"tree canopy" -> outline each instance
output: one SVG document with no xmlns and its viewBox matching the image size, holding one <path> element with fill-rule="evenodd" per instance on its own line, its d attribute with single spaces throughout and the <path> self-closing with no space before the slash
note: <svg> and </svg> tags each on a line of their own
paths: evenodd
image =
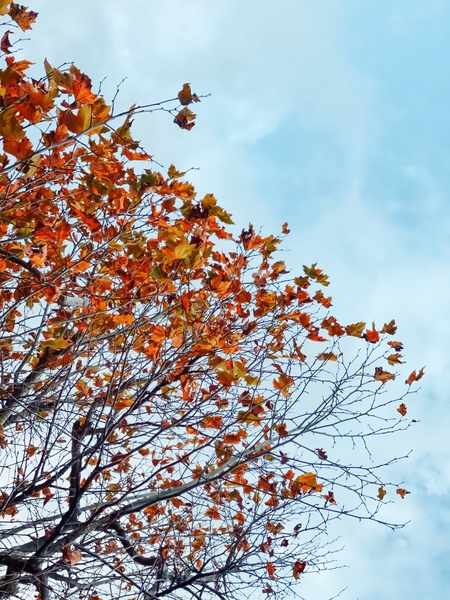
<svg viewBox="0 0 450 600">
<path fill-rule="evenodd" d="M 406 397 L 424 370 L 411 372 L 400 390 L 395 381 L 403 362 L 394 320 L 379 327 L 361 322 L 341 324 L 332 315 L 332 298 L 325 294 L 329 278 L 314 264 L 293 277 L 277 251 L 289 230 L 286 222 L 277 235 L 263 235 L 250 224 L 237 234 L 230 215 L 211 193 L 199 198 L 190 182 L 172 165 L 164 173 L 130 133 L 133 116 L 141 112 L 170 114 L 181 129 L 192 130 L 196 118 L 189 106 L 201 100 L 186 83 L 175 98 L 132 108 L 120 115 L 92 87 L 91 79 L 73 65 L 57 68 L 45 62 L 41 80 L 26 75 L 32 62 L 16 59 L 9 29 L 0 40 L 6 63 L 0 73 L 0 133 L 4 149 L 0 157 L 0 447 L 2 467 L 0 481 L 0 597 L 52 598 L 234 598 L 289 593 L 305 572 L 328 567 L 330 549 L 324 542 L 328 521 L 342 517 L 378 520 L 385 495 L 404 498 L 408 491 L 384 481 L 382 467 L 366 451 L 373 436 L 390 434 L 406 426 Z M 8 27 L 29 30 L 37 14 L 8 0 L 0 0 L 0 11 Z"/>
</svg>

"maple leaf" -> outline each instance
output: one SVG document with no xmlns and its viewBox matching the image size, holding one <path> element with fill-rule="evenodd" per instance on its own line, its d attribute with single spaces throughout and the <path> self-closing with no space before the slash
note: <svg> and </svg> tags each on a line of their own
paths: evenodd
<svg viewBox="0 0 450 600">
<path fill-rule="evenodd" d="M 303 265 L 303 269 L 305 274 L 311 279 L 313 279 L 318 283 L 324 286 L 329 286 L 328 276 L 324 274 L 321 269 L 316 269 L 317 262 L 310 267 L 305 266 L 307 265 Z"/>
<path fill-rule="evenodd" d="M 399 364 L 403 364 L 405 362 L 400 360 L 401 357 L 402 359 L 402 355 L 398 353 L 395 353 L 390 355 L 387 358 L 388 363 L 391 365 Z"/>
<path fill-rule="evenodd" d="M 321 496 L 325 499 L 325 507 L 329 503 L 333 505 L 337 504 L 336 503 L 334 496 L 334 493 L 331 491 L 326 494 Z"/>
<path fill-rule="evenodd" d="M 372 323 L 372 328 L 371 330 L 367 329 L 366 330 L 363 336 L 368 342 L 374 344 L 378 342 L 380 338 L 379 332 L 375 329 L 375 323 Z"/>
<path fill-rule="evenodd" d="M 414 382 L 419 380 L 423 377 L 424 373 L 424 368 L 426 367 L 422 367 L 416 374 L 416 371 L 414 370 L 405 381 L 405 384 L 410 385 Z"/>
<path fill-rule="evenodd" d="M 186 106 L 194 102 L 200 102 L 200 100 L 196 94 L 192 94 L 190 84 L 188 83 L 184 83 L 182 89 L 178 94 L 178 98 L 181 105 Z"/>
<path fill-rule="evenodd" d="M 396 493 L 403 499 L 404 499 L 406 495 L 412 493 L 408 491 L 407 490 L 402 488 L 398 488 L 397 490 L 396 488 Z"/>
<path fill-rule="evenodd" d="M 395 380 L 396 377 L 395 374 L 385 371 L 380 367 L 376 367 L 375 370 L 374 378 L 378 381 L 382 382 L 383 384 L 390 380 Z"/>
<path fill-rule="evenodd" d="M 325 451 L 321 448 L 317 448 L 316 450 L 318 457 L 322 460 L 327 460 L 328 458 L 328 457 Z"/>
<path fill-rule="evenodd" d="M 186 107 L 178 112 L 174 119 L 174 123 L 176 123 L 181 129 L 190 130 L 194 127 L 195 123 L 194 121 L 196 116 L 192 111 Z"/>
<path fill-rule="evenodd" d="M 2 37 L 0 43 L 0 50 L 6 54 L 10 54 L 11 53 L 10 49 L 12 46 L 9 39 L 9 34 L 13 32 L 10 31 L 6 31 Z"/>
<path fill-rule="evenodd" d="M 318 492 L 322 491 L 323 485 L 317 483 L 316 475 L 313 473 L 305 473 L 296 478 L 295 482 L 300 485 L 300 487 L 303 493 L 312 492 Z"/>
<path fill-rule="evenodd" d="M 323 352 L 325 353 L 321 353 L 315 357 L 318 358 L 316 359 L 323 361 L 336 361 L 338 360 L 338 356 L 331 352 Z"/>
<path fill-rule="evenodd" d="M 205 416 L 200 423 L 200 427 L 206 428 L 219 429 L 221 428 L 222 424 L 222 416 L 218 415 L 216 416 Z"/>
<path fill-rule="evenodd" d="M 365 326 L 365 322 L 357 322 L 359 323 L 352 324 L 345 327 L 346 334 L 349 336 L 358 337 L 362 339 Z"/>
<path fill-rule="evenodd" d="M 381 486 L 378 490 L 378 492 L 377 497 L 381 500 L 383 500 L 384 496 L 387 494 L 386 490 L 382 487 Z"/>
<path fill-rule="evenodd" d="M 389 335 L 393 335 L 395 334 L 397 330 L 397 326 L 395 324 L 395 320 L 392 320 L 388 323 L 383 325 L 383 328 L 382 328 L 380 333 L 383 334 L 387 333 Z"/>
<path fill-rule="evenodd" d="M 17 23 L 22 31 L 30 30 L 33 23 L 34 23 L 38 15 L 38 13 L 31 11 L 27 11 L 27 7 L 11 2 L 9 13 L 10 17 Z"/>
<path fill-rule="evenodd" d="M 403 350 L 403 343 L 396 341 L 389 341 L 388 344 L 390 346 L 397 352 L 399 352 Z"/>
<path fill-rule="evenodd" d="M 269 562 L 267 563 L 266 564 L 266 569 L 268 573 L 269 577 L 269 578 L 275 580 L 279 578 L 275 577 L 276 568 L 273 563 Z"/>
<path fill-rule="evenodd" d="M 398 408 L 397 407 L 397 412 L 399 412 L 401 416 L 405 416 L 407 413 L 407 408 L 405 404 L 403 403 L 402 402 Z"/>
<path fill-rule="evenodd" d="M 73 551 L 70 546 L 71 545 L 67 545 L 62 548 L 62 553 L 64 562 L 71 564 L 69 565 L 74 565 L 78 564 L 81 560 L 82 556 L 81 552 L 77 551 Z"/>
<path fill-rule="evenodd" d="M 220 520 L 221 518 L 221 516 L 219 512 L 215 506 L 207 509 L 204 514 L 208 517 L 212 519 Z"/>
<path fill-rule="evenodd" d="M 299 579 L 301 574 L 304 572 L 307 565 L 307 563 L 303 561 L 298 560 L 294 563 L 293 568 L 293 574 L 294 578 L 298 580 Z"/>
</svg>

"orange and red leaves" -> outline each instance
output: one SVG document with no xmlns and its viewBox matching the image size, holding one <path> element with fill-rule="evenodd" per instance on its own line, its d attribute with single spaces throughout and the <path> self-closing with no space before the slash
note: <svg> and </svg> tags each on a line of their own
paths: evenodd
<svg viewBox="0 0 450 600">
<path fill-rule="evenodd" d="M 380 367 L 376 367 L 374 376 L 375 380 L 379 381 L 383 384 L 390 380 L 395 380 L 396 377 L 395 374 L 385 371 Z"/>
<path fill-rule="evenodd" d="M 35 242 L 41 242 L 61 244 L 64 241 L 69 238 L 72 231 L 70 224 L 63 218 L 51 226 L 43 224 L 42 222 L 38 222 L 34 231 L 33 238 Z"/>
<path fill-rule="evenodd" d="M 307 565 L 307 563 L 303 561 L 298 560 L 294 563 L 293 568 L 293 576 L 296 580 L 300 579 L 300 575 L 304 572 Z"/>
<path fill-rule="evenodd" d="M 183 106 L 187 106 L 193 102 L 201 102 L 197 95 L 192 93 L 191 88 L 189 83 L 185 83 L 182 88 L 178 94 L 179 103 Z"/>
<path fill-rule="evenodd" d="M 423 377 L 424 373 L 424 367 L 417 372 L 414 370 L 405 381 L 405 384 L 410 385 L 414 382 L 419 380 Z"/>
<path fill-rule="evenodd" d="M 218 415 L 215 416 L 209 415 L 203 418 L 200 423 L 200 427 L 207 429 L 208 428 L 215 429 L 219 429 L 222 427 L 222 423 L 223 419 L 222 416 Z"/>
</svg>

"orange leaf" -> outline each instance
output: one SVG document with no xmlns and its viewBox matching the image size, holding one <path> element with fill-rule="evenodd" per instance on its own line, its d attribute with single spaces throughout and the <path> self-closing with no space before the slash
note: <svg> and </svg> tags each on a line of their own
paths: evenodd
<svg viewBox="0 0 450 600">
<path fill-rule="evenodd" d="M 222 424 L 222 417 L 220 416 L 205 416 L 200 423 L 200 427 L 206 428 L 219 429 L 221 428 Z"/>
<path fill-rule="evenodd" d="M 207 509 L 204 514 L 208 517 L 212 519 L 220 520 L 221 518 L 221 516 L 219 512 L 215 506 Z"/>
<path fill-rule="evenodd" d="M 309 492 L 318 492 L 322 491 L 323 485 L 317 483 L 316 474 L 308 472 L 310 473 L 305 473 L 300 476 L 296 478 L 295 482 L 300 485 L 302 492 L 306 493 Z"/>
<path fill-rule="evenodd" d="M 175 116 L 174 122 L 181 128 L 187 130 L 191 130 L 195 124 L 194 120 L 196 115 L 186 107 L 177 113 L 176 118 Z"/>
<path fill-rule="evenodd" d="M 336 502 L 334 498 L 334 493 L 331 491 L 326 494 L 321 496 L 326 500 L 325 506 L 328 502 L 329 503 L 335 506 Z"/>
<path fill-rule="evenodd" d="M 403 416 L 405 416 L 407 413 L 407 408 L 405 404 L 403 403 L 398 407 L 397 412 L 398 412 Z"/>
<path fill-rule="evenodd" d="M 200 102 L 200 100 L 196 94 L 192 94 L 190 85 L 186 82 L 183 86 L 182 90 L 178 93 L 178 98 L 180 102 L 181 105 L 186 106 L 192 103 L 193 102 Z"/>
<path fill-rule="evenodd" d="M 81 561 L 82 557 L 81 552 L 77 551 L 72 551 L 70 545 L 65 545 L 62 549 L 63 560 L 68 563 L 72 565 L 78 564 Z"/>
<path fill-rule="evenodd" d="M 91 104 L 96 101 L 97 95 L 91 92 L 92 84 L 91 79 L 87 75 L 80 73 L 73 83 L 73 91 L 75 98 L 79 104 Z"/>
<path fill-rule="evenodd" d="M 116 402 L 114 406 L 114 411 L 118 412 L 127 408 L 128 408 L 133 405 L 134 400 L 131 398 L 119 398 Z"/>
<path fill-rule="evenodd" d="M 307 565 L 307 563 L 303 561 L 298 560 L 294 563 L 293 568 L 293 574 L 294 578 L 298 580 L 300 577 L 300 573 L 301 575 L 304 571 Z"/>
<path fill-rule="evenodd" d="M 397 494 L 401 496 L 402 499 L 404 499 L 406 495 L 412 493 L 408 491 L 407 490 L 402 488 L 398 488 L 396 491 Z"/>
<path fill-rule="evenodd" d="M 419 380 L 423 377 L 424 373 L 424 367 L 420 369 L 421 370 L 417 373 L 417 375 L 415 369 L 408 377 L 405 382 L 407 385 L 411 385 L 414 382 Z"/>
<path fill-rule="evenodd" d="M 363 337 L 370 343 L 374 343 L 373 344 L 378 342 L 380 338 L 379 332 L 375 329 L 375 325 L 376 324 L 372 323 L 372 330 L 366 329 L 366 331 Z"/>
<path fill-rule="evenodd" d="M 381 486 L 378 490 L 378 492 L 377 497 L 381 500 L 383 500 L 384 496 L 387 494 L 386 490 L 382 487 Z"/>
<path fill-rule="evenodd" d="M 385 324 L 381 330 L 382 335 L 383 334 L 387 333 L 389 335 L 393 335 L 395 334 L 397 330 L 397 326 L 395 324 L 395 320 L 391 320 L 389 323 Z"/>
<path fill-rule="evenodd" d="M 29 30 L 36 19 L 38 15 L 38 13 L 31 11 L 27 11 L 27 7 L 11 2 L 11 6 L 9 12 L 10 17 L 16 22 L 23 31 Z"/>
<path fill-rule="evenodd" d="M 273 563 L 268 562 L 266 565 L 267 573 L 268 571 L 269 578 L 275 580 L 279 578 L 275 577 L 276 568 L 273 564 Z"/>
<path fill-rule="evenodd" d="M 160 343 L 164 341 L 166 337 L 165 328 L 162 326 L 159 325 L 155 326 L 151 334 L 150 339 L 155 342 Z"/>
<path fill-rule="evenodd" d="M 283 423 L 276 425 L 275 428 L 276 431 L 280 437 L 285 437 L 289 436 L 289 433 L 286 428 L 286 423 Z"/>
<path fill-rule="evenodd" d="M 374 376 L 375 380 L 380 381 L 384 384 L 385 383 L 390 380 L 395 380 L 396 377 L 395 374 L 385 371 L 380 367 L 376 367 Z"/>
<path fill-rule="evenodd" d="M 134 316 L 131 314 L 128 314 L 124 315 L 114 315 L 113 318 L 114 323 L 119 324 L 127 325 L 131 325 L 134 321 Z"/>
<path fill-rule="evenodd" d="M 390 341 L 386 343 L 390 346 L 397 352 L 400 352 L 403 348 L 403 343 L 396 341 Z"/>
</svg>

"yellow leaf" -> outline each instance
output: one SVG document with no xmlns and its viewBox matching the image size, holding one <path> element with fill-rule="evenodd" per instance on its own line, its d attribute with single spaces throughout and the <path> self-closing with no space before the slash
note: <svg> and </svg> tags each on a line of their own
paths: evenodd
<svg viewBox="0 0 450 600">
<path fill-rule="evenodd" d="M 318 360 L 327 361 L 336 361 L 338 360 L 338 356 L 333 353 L 329 352 L 325 352 L 320 354 L 316 357 Z"/>
<path fill-rule="evenodd" d="M 345 329 L 347 335 L 357 337 L 362 337 L 365 327 L 366 323 L 364 322 L 359 322 L 357 323 L 348 325 Z"/>
<path fill-rule="evenodd" d="M 116 401 L 114 408 L 116 412 L 118 412 L 127 408 L 128 408 L 133 405 L 134 400 L 131 398 L 121 398 Z"/>
<path fill-rule="evenodd" d="M 134 317 L 131 313 L 126 315 L 114 315 L 113 318 L 114 323 L 119 324 L 127 325 L 131 325 L 134 321 Z"/>
<path fill-rule="evenodd" d="M 68 348 L 71 344 L 72 343 L 68 340 L 60 337 L 61 338 L 50 339 L 42 342 L 41 345 L 44 347 L 49 347 L 55 349 L 64 349 Z"/>
<path fill-rule="evenodd" d="M 180 259 L 184 258 L 190 254 L 196 248 L 194 244 L 189 244 L 188 240 L 185 237 L 173 250 L 173 254 L 176 259 Z"/>
<path fill-rule="evenodd" d="M 9 6 L 11 2 L 11 0 L 0 0 L 0 15 L 4 15 L 8 14 L 9 10 Z"/>
</svg>

